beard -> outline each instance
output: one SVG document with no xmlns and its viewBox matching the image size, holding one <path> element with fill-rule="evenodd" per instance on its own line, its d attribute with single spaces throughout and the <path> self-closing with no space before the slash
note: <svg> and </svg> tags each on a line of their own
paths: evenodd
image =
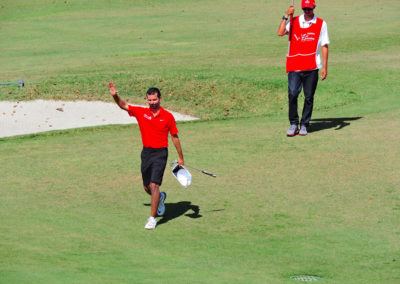
<svg viewBox="0 0 400 284">
<path fill-rule="evenodd" d="M 149 105 L 151 109 L 155 109 L 159 108 L 160 105 L 158 104 L 151 104 Z"/>
</svg>

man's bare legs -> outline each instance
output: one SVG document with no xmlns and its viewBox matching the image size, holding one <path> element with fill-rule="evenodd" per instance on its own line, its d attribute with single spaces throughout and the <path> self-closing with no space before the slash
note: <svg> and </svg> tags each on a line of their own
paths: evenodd
<svg viewBox="0 0 400 284">
<path fill-rule="evenodd" d="M 156 217 L 159 204 L 160 193 L 159 188 L 159 184 L 151 182 L 150 183 L 148 186 L 144 186 L 144 190 L 150 195 L 151 195 L 151 215 L 152 217 Z"/>
</svg>

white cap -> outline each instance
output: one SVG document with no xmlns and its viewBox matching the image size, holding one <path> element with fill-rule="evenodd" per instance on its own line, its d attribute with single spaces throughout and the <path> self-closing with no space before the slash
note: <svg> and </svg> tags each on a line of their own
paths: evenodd
<svg viewBox="0 0 400 284">
<path fill-rule="evenodd" d="M 190 173 L 184 166 L 179 166 L 177 163 L 172 169 L 172 173 L 174 176 L 183 187 L 188 188 L 188 187 L 191 183 L 192 179 L 192 175 Z"/>
</svg>

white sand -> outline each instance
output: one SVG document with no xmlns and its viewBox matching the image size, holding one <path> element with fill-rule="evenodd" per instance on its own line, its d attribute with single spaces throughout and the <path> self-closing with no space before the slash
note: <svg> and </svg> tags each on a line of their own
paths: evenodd
<svg viewBox="0 0 400 284">
<path fill-rule="evenodd" d="M 48 131 L 93 126 L 115 124 L 126 124 L 137 123 L 135 118 L 131 117 L 114 103 L 109 103 L 98 101 L 62 101 L 36 100 L 34 101 L 24 101 L 18 102 L 0 101 L 0 137 L 6 137 L 18 135 L 36 133 Z M 188 115 L 184 115 L 171 111 L 177 121 L 193 120 L 198 119 Z"/>
</svg>

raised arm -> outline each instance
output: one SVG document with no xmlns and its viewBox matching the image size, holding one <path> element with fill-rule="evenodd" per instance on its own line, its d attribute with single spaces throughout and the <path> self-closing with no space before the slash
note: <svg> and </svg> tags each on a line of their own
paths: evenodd
<svg viewBox="0 0 400 284">
<path fill-rule="evenodd" d="M 183 154 L 179 138 L 177 134 L 173 135 L 171 135 L 172 140 L 175 147 L 179 156 L 178 163 L 180 166 L 184 165 L 184 161 Z"/>
<path fill-rule="evenodd" d="M 118 90 L 115 89 L 115 86 L 113 82 L 110 82 L 108 85 L 108 86 L 110 89 L 110 93 L 113 97 L 118 106 L 122 109 L 126 111 L 129 111 L 128 104 L 118 96 Z"/>
<path fill-rule="evenodd" d="M 278 33 L 277 31 L 278 36 L 283 36 L 287 34 L 286 25 L 288 20 L 282 19 L 280 24 L 278 28 Z M 294 7 L 292 4 L 288 9 L 284 16 L 287 19 L 292 15 L 294 14 Z"/>
</svg>

